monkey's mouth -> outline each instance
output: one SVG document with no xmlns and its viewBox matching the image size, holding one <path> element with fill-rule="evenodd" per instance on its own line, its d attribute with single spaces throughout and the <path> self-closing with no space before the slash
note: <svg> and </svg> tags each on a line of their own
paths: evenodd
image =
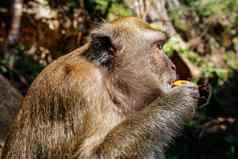
<svg viewBox="0 0 238 159">
<path fill-rule="evenodd" d="M 172 81 L 167 81 L 169 82 L 164 82 L 164 83 L 161 88 L 161 89 L 163 93 L 167 93 L 171 91 L 173 87 L 172 86 Z M 173 81 L 174 81 L 174 80 L 173 79 Z"/>
<path fill-rule="evenodd" d="M 167 92 L 168 92 L 173 88 L 187 83 L 188 81 L 183 80 L 173 79 L 174 80 L 169 80 L 169 81 L 165 83 L 163 87 L 165 87 L 163 89 Z"/>
</svg>

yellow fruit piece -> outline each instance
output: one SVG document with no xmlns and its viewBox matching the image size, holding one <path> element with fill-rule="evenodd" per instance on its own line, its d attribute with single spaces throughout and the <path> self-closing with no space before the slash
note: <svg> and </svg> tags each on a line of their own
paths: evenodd
<svg viewBox="0 0 238 159">
<path fill-rule="evenodd" d="M 177 80 L 173 82 L 172 85 L 173 87 L 178 86 L 180 86 L 191 82 L 184 80 Z"/>
</svg>

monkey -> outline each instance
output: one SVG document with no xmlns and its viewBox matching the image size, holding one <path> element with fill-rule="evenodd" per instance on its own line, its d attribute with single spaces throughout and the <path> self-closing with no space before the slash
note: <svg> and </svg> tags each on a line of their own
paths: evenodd
<svg viewBox="0 0 238 159">
<path fill-rule="evenodd" d="M 125 17 L 104 24 L 92 31 L 89 43 L 55 60 L 40 73 L 33 82 L 22 102 L 22 106 L 9 132 L 2 154 L 2 159 L 124 159 L 163 159 L 167 147 L 182 127 L 183 123 L 192 117 L 198 101 L 199 94 L 197 86 L 188 83 L 177 87 L 172 87 L 171 83 L 176 79 L 176 67 L 165 54 L 162 49 L 163 44 L 166 40 L 166 34 L 150 27 L 150 25 L 135 17 Z"/>
</svg>

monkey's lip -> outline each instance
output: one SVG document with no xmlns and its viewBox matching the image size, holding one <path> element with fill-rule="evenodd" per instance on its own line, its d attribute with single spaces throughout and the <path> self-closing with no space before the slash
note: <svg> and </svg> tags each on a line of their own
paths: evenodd
<svg viewBox="0 0 238 159">
<path fill-rule="evenodd" d="M 166 86 L 168 90 L 171 90 L 174 86 L 174 82 L 178 80 L 171 80 L 167 82 L 167 86 Z"/>
<path fill-rule="evenodd" d="M 175 81 L 177 81 L 177 79 L 172 80 L 168 81 L 168 84 L 170 88 L 172 88 Z"/>
<path fill-rule="evenodd" d="M 167 83 L 168 87 L 167 85 L 168 88 L 172 88 L 173 84 L 172 86 L 173 81 L 171 81 Z"/>
<path fill-rule="evenodd" d="M 172 89 L 172 87 L 171 82 L 165 82 L 162 86 L 161 88 L 162 92 L 167 93 L 171 91 Z"/>
<path fill-rule="evenodd" d="M 164 83 L 161 88 L 163 92 L 167 93 L 166 92 L 168 93 L 169 92 L 174 88 L 174 82 L 178 80 L 176 79 L 172 79 L 170 80 L 169 80 L 165 82 Z"/>
</svg>

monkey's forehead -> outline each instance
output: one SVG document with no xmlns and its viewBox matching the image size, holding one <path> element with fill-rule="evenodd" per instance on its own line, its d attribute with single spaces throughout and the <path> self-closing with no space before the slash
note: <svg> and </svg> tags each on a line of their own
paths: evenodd
<svg viewBox="0 0 238 159">
<path fill-rule="evenodd" d="M 147 25 L 148 26 L 150 26 L 141 19 L 136 17 L 122 17 L 120 18 L 115 20 L 110 23 L 114 26 L 124 26 L 131 27 L 131 25 L 135 25 L 143 27 Z"/>
<path fill-rule="evenodd" d="M 133 33 L 134 32 L 137 30 L 144 28 L 148 28 L 149 26 L 148 24 L 144 22 L 140 19 L 135 17 L 122 17 L 120 18 L 115 20 L 111 22 L 102 24 L 100 27 L 95 30 L 95 32 L 101 33 L 105 32 L 104 33 L 110 32 L 108 33 L 112 34 L 112 31 L 115 32 L 128 33 L 126 32 L 131 33 L 133 29 Z"/>
<path fill-rule="evenodd" d="M 141 29 L 145 29 L 161 32 L 165 33 L 163 32 L 165 31 L 161 28 L 159 27 L 162 27 L 158 25 L 151 23 L 153 24 L 149 24 L 145 22 L 141 19 L 136 17 L 124 17 L 117 19 L 111 22 L 112 26 L 119 27 L 117 26 L 122 27 L 133 28 L 133 26 L 134 26 Z"/>
<path fill-rule="evenodd" d="M 147 37 L 150 37 L 151 39 L 162 38 L 166 35 L 165 34 L 157 29 L 155 29 L 149 24 L 144 22 L 142 19 L 134 17 L 124 17 L 113 21 L 110 23 L 105 23 L 98 28 L 93 31 L 93 33 L 100 34 L 102 35 L 111 37 L 113 39 L 120 38 L 121 36 L 125 36 L 129 38 L 134 36 L 138 35 L 141 37 L 143 37 L 139 34 L 142 34 Z"/>
</svg>

